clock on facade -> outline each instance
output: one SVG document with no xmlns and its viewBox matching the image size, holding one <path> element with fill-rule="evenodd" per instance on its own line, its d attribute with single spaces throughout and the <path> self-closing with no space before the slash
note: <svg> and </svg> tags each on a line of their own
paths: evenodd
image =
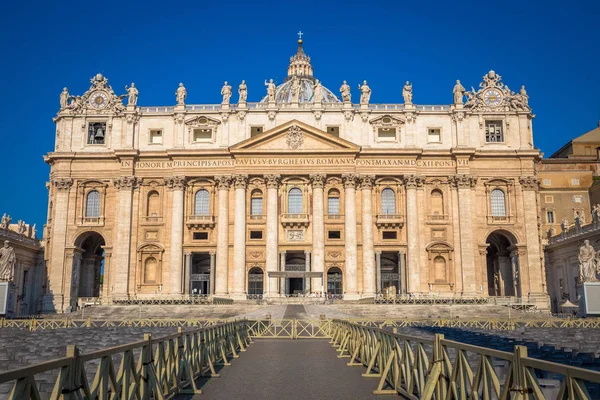
<svg viewBox="0 0 600 400">
<path fill-rule="evenodd" d="M 93 107 L 98 109 L 102 109 L 103 108 L 107 105 L 108 101 L 108 96 L 105 92 L 101 91 L 96 91 L 90 96 L 89 100 L 89 104 Z"/>
<path fill-rule="evenodd" d="M 502 100 L 502 95 L 500 91 L 496 89 L 489 89 L 484 93 L 483 98 L 486 105 L 494 107 L 500 105 L 500 104 Z"/>
</svg>

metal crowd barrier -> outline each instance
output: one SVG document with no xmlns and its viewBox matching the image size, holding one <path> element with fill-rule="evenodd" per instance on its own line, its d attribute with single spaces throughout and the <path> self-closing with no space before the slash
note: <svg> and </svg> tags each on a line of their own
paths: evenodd
<svg viewBox="0 0 600 400">
<path fill-rule="evenodd" d="M 528 357 L 526 346 L 515 346 L 514 352 L 504 352 L 445 339 L 443 334 L 438 334 L 432 339 L 397 334 L 395 329 L 391 331 L 335 319 L 332 323 L 332 338 L 330 342 L 337 350 L 339 358 L 349 358 L 348 366 L 358 366 L 366 368 L 363 377 L 379 379 L 375 394 L 398 394 L 411 399 L 542 399 L 546 398 L 536 372 L 561 375 L 562 380 L 556 399 L 593 399 L 588 390 L 587 384 L 600 384 L 600 372 L 555 363 Z M 494 366 L 495 360 L 500 360 L 508 365 L 506 376 L 502 380 Z M 468 358 L 473 355 L 477 360 L 475 369 Z"/>
<path fill-rule="evenodd" d="M 218 363 L 228 367 L 232 358 L 238 358 L 240 352 L 244 352 L 251 341 L 248 335 L 248 321 L 239 320 L 183 332 L 180 327 L 177 333 L 154 339 L 151 334 L 144 334 L 144 340 L 101 350 L 86 354 L 81 354 L 78 346 L 68 345 L 66 357 L 15 370 L 0 373 L 0 384 L 14 381 L 8 400 L 41 399 L 35 375 L 59 369 L 58 376 L 54 382 L 50 399 L 94 399 L 103 400 L 119 398 L 124 399 L 162 399 L 169 398 L 176 394 L 201 394 L 195 380 L 201 376 L 219 377 L 214 367 Z M 88 381 L 86 366 L 90 361 L 98 363 L 92 383 Z M 121 359 L 117 369 L 113 356 Z"/>
</svg>

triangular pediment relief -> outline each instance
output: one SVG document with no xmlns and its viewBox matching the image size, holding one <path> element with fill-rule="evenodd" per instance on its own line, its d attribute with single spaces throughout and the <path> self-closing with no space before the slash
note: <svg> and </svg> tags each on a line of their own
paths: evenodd
<svg viewBox="0 0 600 400">
<path fill-rule="evenodd" d="M 297 120 L 293 120 L 264 132 L 251 138 L 245 140 L 230 147 L 230 152 L 234 154 L 239 153 L 358 153 L 360 150 L 360 146 L 346 140 L 339 138 Z"/>
<path fill-rule="evenodd" d="M 207 116 L 199 115 L 201 116 L 195 116 L 186 120 L 185 121 L 185 125 L 191 127 L 214 126 L 218 125 L 222 122 L 218 120 Z"/>
<path fill-rule="evenodd" d="M 399 118 L 389 115 L 384 115 L 372 119 L 369 121 L 371 125 L 382 126 L 382 127 L 389 126 L 397 126 L 403 124 L 404 124 L 405 120 L 401 118 Z"/>
</svg>

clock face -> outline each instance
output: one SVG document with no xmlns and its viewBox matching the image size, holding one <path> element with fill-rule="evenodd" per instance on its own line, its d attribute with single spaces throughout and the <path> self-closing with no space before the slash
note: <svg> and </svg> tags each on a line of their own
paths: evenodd
<svg viewBox="0 0 600 400">
<path fill-rule="evenodd" d="M 502 100 L 502 94 L 496 89 L 490 89 L 484 93 L 484 101 L 486 105 L 494 107 L 500 105 L 500 104 Z"/>
<path fill-rule="evenodd" d="M 104 108 L 107 105 L 108 101 L 108 96 L 105 92 L 101 91 L 97 91 L 92 94 L 89 99 L 89 103 L 93 108 L 100 109 Z"/>
</svg>

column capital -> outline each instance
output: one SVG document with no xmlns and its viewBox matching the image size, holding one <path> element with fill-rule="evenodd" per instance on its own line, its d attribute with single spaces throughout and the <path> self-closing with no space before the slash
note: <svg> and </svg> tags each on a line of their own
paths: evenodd
<svg viewBox="0 0 600 400">
<path fill-rule="evenodd" d="M 310 174 L 309 177 L 313 188 L 323 188 L 325 183 L 326 178 L 326 174 Z"/>
<path fill-rule="evenodd" d="M 217 252 L 215 251 L 217 250 L 210 250 L 209 253 L 210 256 L 215 256 Z"/>
<path fill-rule="evenodd" d="M 449 176 L 448 180 L 451 185 L 460 189 L 466 189 L 474 187 L 476 184 L 478 179 L 476 176 L 467 174 L 457 174 L 452 176 Z"/>
<path fill-rule="evenodd" d="M 311 253 L 311 251 L 309 250 L 304 250 L 304 254 L 306 255 L 310 255 Z"/>
<path fill-rule="evenodd" d="M 373 188 L 375 181 L 375 175 L 359 175 L 358 177 L 360 181 L 360 186 L 361 190 L 370 190 Z"/>
<path fill-rule="evenodd" d="M 234 185 L 236 189 L 244 189 L 247 187 L 248 179 L 248 175 L 246 174 L 237 174 L 239 175 L 234 175 L 233 178 Z"/>
<path fill-rule="evenodd" d="M 538 191 L 540 182 L 539 178 L 535 176 L 523 176 L 519 178 L 519 182 L 521 186 L 522 190 L 533 191 Z"/>
<path fill-rule="evenodd" d="M 52 178 L 52 183 L 57 190 L 62 191 L 67 191 L 72 187 L 73 183 L 73 179 L 71 178 L 54 178 L 53 180 Z"/>
<path fill-rule="evenodd" d="M 137 188 L 140 182 L 139 179 L 134 176 L 122 176 L 113 180 L 114 187 L 118 190 L 125 189 L 133 189 Z"/>
<path fill-rule="evenodd" d="M 345 188 L 352 188 L 352 189 L 356 188 L 357 180 L 357 175 L 353 174 L 343 174 L 342 177 L 343 183 Z"/>
<path fill-rule="evenodd" d="M 166 185 L 168 189 L 175 190 L 184 190 L 187 183 L 187 178 L 184 176 L 172 176 L 174 177 L 170 177 L 164 178 L 165 185 Z"/>
<path fill-rule="evenodd" d="M 192 253 L 190 252 L 184 252 L 184 256 L 188 257 L 192 255 Z"/>
<path fill-rule="evenodd" d="M 403 175 L 403 182 L 407 189 L 414 189 L 419 188 L 423 186 L 425 180 L 423 176 L 414 174 Z"/>
<path fill-rule="evenodd" d="M 221 190 L 228 190 L 230 186 L 231 180 L 231 176 L 227 175 L 222 175 L 220 176 L 215 176 L 215 180 L 217 184 L 218 189 Z"/>
<path fill-rule="evenodd" d="M 382 251 L 380 250 L 375 250 L 375 254 L 380 256 L 382 253 Z"/>
<path fill-rule="evenodd" d="M 267 188 L 273 188 L 277 189 L 279 187 L 280 183 L 281 176 L 278 174 L 265 174 L 264 177 L 266 184 Z"/>
<path fill-rule="evenodd" d="M 282 254 L 286 254 L 286 250 L 282 250 L 278 253 Z"/>
</svg>

